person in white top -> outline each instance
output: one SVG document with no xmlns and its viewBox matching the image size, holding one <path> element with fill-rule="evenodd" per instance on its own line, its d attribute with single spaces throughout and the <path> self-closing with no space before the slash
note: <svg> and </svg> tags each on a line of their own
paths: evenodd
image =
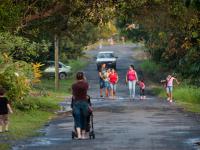
<svg viewBox="0 0 200 150">
<path fill-rule="evenodd" d="M 172 93 L 173 89 L 173 80 L 175 80 L 177 84 L 179 84 L 178 80 L 174 77 L 170 75 L 168 75 L 166 79 L 166 90 L 168 98 L 166 99 L 170 102 L 172 102 L 172 97 L 173 97 Z"/>
</svg>

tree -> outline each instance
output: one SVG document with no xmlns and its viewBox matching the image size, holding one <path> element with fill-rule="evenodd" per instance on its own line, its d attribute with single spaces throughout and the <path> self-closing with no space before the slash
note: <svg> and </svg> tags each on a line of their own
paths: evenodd
<svg viewBox="0 0 200 150">
<path fill-rule="evenodd" d="M 148 50 L 154 60 L 159 63 L 163 64 L 168 67 L 169 70 L 175 70 L 179 73 L 185 78 L 190 79 L 196 84 L 200 84 L 200 79 L 198 75 L 200 72 L 200 62 L 199 64 L 200 56 L 199 50 L 200 44 L 200 29 L 199 10 L 200 0 L 194 0 L 193 1 L 187 0 L 184 1 L 180 0 L 176 1 L 164 0 L 143 0 L 139 1 L 131 0 L 126 1 L 121 1 L 118 6 L 119 14 L 118 20 L 120 26 L 124 28 L 123 32 L 133 39 L 137 34 L 133 35 L 138 31 L 130 30 L 125 30 L 126 26 L 133 23 L 142 25 L 142 31 L 140 28 L 139 35 L 144 34 L 145 39 Z"/>
</svg>

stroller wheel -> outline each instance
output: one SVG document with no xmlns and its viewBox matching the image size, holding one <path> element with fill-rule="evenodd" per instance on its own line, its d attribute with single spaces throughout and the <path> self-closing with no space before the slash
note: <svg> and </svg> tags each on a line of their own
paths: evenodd
<svg viewBox="0 0 200 150">
<path fill-rule="evenodd" d="M 75 138 L 75 134 L 72 130 L 72 134 L 71 135 L 73 140 Z"/>
<path fill-rule="evenodd" d="M 95 135 L 93 131 L 92 131 L 89 136 L 90 136 L 90 139 L 95 139 Z"/>
<path fill-rule="evenodd" d="M 95 134 L 93 134 L 92 138 L 95 139 Z"/>
</svg>

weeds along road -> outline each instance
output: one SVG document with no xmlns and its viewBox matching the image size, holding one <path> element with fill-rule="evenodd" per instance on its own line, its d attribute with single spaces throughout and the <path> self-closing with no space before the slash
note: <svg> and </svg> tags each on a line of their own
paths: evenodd
<svg viewBox="0 0 200 150">
<path fill-rule="evenodd" d="M 174 104 L 171 105 L 164 101 L 152 96 L 148 95 L 146 100 L 142 101 L 138 99 L 134 101 L 130 101 L 127 99 L 128 95 L 128 91 L 125 82 L 125 76 L 127 69 L 130 64 L 134 64 L 138 69 L 138 62 L 133 60 L 131 56 L 135 54 L 134 49 L 137 45 L 114 45 L 116 46 L 105 47 L 101 50 L 113 50 L 119 57 L 117 64 L 118 71 L 120 79 L 117 89 L 118 100 L 99 99 L 99 84 L 98 75 L 94 59 L 91 59 L 91 61 L 84 71 L 85 72 L 90 85 L 90 89 L 89 93 L 93 99 L 92 100 L 94 107 L 94 124 L 96 139 L 92 140 L 71 140 L 71 132 L 73 128 L 73 118 L 69 116 L 62 117 L 52 121 L 49 125 L 41 130 L 42 134 L 41 136 L 29 139 L 20 143 L 12 148 L 15 150 L 81 150 L 85 149 L 98 150 L 191 150 L 200 149 L 193 144 L 193 143 L 200 138 L 200 123 L 198 122 L 186 113 L 181 112 Z M 92 57 L 97 54 L 98 50 L 88 52 Z"/>
</svg>

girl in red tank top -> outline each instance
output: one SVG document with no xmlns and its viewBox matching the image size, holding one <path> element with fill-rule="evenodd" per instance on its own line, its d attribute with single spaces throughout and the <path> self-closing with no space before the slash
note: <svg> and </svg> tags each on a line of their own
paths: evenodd
<svg viewBox="0 0 200 150">
<path fill-rule="evenodd" d="M 114 98 L 116 94 L 116 85 L 118 81 L 118 75 L 114 69 L 112 69 L 110 74 L 109 75 L 109 79 L 111 90 L 111 95 L 113 99 L 114 99 Z"/>
</svg>

